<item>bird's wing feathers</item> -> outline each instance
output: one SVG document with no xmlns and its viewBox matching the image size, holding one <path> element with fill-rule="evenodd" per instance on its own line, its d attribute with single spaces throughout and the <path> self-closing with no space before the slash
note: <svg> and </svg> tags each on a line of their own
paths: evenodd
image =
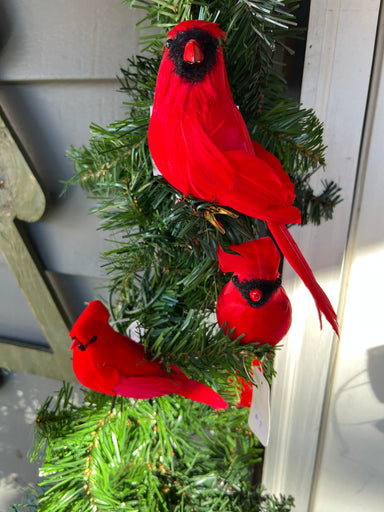
<svg viewBox="0 0 384 512">
<path fill-rule="evenodd" d="M 213 142 L 204 129 L 196 113 L 189 114 L 183 112 L 171 119 L 164 115 L 162 107 L 153 112 L 149 127 L 148 138 L 152 156 L 156 165 L 164 178 L 183 194 L 190 195 L 209 201 L 214 201 L 217 195 L 217 191 L 223 188 L 231 190 L 235 179 L 234 170 L 221 151 Z"/>
<path fill-rule="evenodd" d="M 188 379 L 180 372 L 181 382 L 177 381 L 171 377 L 122 377 L 118 383 L 113 389 L 116 394 L 137 399 L 146 399 L 175 393 L 190 399 L 196 401 L 210 405 L 216 409 L 227 408 L 228 404 L 211 388 L 203 384 L 192 379 Z"/>
<path fill-rule="evenodd" d="M 215 409 L 224 409 L 228 407 L 228 405 L 222 397 L 211 388 L 202 383 L 199 382 L 192 379 L 188 379 L 183 385 L 180 391 L 177 391 L 178 394 L 194 401 L 197 401 L 209 405 Z"/>
<path fill-rule="evenodd" d="M 152 155 L 163 177 L 184 194 L 200 198 L 207 201 L 218 202 L 224 206 L 229 206 L 246 215 L 264 220 L 272 220 L 285 224 L 300 223 L 300 211 L 292 205 L 295 197 L 293 184 L 275 157 L 255 143 L 256 155 L 240 150 L 222 151 L 206 132 L 196 116 L 186 114 L 180 127 L 170 131 L 172 135 L 166 135 L 160 127 L 163 123 L 153 118 L 150 125 L 149 138 Z"/>
<path fill-rule="evenodd" d="M 178 393 L 182 386 L 182 384 L 173 380 L 169 377 L 157 377 L 148 376 L 144 377 L 121 377 L 118 383 L 114 386 L 113 390 L 116 394 L 137 399 L 144 399 L 162 396 L 173 393 Z"/>
<path fill-rule="evenodd" d="M 186 152 L 187 164 L 189 182 L 191 183 L 191 193 L 196 197 L 202 197 L 206 196 L 207 200 L 218 200 L 217 196 L 219 191 L 223 189 L 232 190 L 236 179 L 235 170 L 222 151 L 212 140 L 210 134 L 207 134 L 196 115 L 185 118 L 183 121 L 183 135 Z"/>
<path fill-rule="evenodd" d="M 273 220 L 283 224 L 300 223 L 300 211 L 292 205 L 295 197 L 294 192 L 294 185 L 284 171 L 273 168 L 263 159 L 243 151 L 227 151 L 223 153 L 236 174 L 236 183 L 231 191 L 222 190 L 218 201 L 224 206 L 229 206 L 246 215 L 268 221 Z"/>
<path fill-rule="evenodd" d="M 81 383 L 85 386 L 96 391 L 112 395 L 117 394 L 113 391 L 113 387 L 119 382 L 120 376 L 120 372 L 114 367 L 106 364 L 79 370 L 76 372 L 76 376 Z"/>
<path fill-rule="evenodd" d="M 259 158 L 263 160 L 278 173 L 284 173 L 281 176 L 283 180 L 286 180 L 287 174 L 278 158 L 268 151 L 256 141 L 252 141 L 252 144 L 255 155 Z"/>
</svg>

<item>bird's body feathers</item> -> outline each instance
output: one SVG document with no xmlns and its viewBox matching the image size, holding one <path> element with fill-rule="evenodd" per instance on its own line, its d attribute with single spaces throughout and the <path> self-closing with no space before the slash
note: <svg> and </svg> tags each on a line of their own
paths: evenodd
<svg viewBox="0 0 384 512">
<path fill-rule="evenodd" d="M 251 343 L 276 345 L 287 332 L 291 324 L 291 307 L 290 302 L 282 286 L 278 270 L 280 259 L 280 254 L 269 236 L 237 245 L 231 245 L 230 249 L 237 254 L 225 253 L 220 247 L 218 251 L 218 256 L 220 267 L 223 272 L 234 272 L 233 278 L 224 286 L 219 296 L 216 309 L 217 319 L 220 326 L 225 325 L 226 330 L 234 330 L 232 336 L 236 338 L 243 335 L 240 342 L 244 344 Z"/>
<path fill-rule="evenodd" d="M 216 24 L 202 21 L 187 21 L 180 24 L 168 34 L 167 46 L 160 67 L 156 86 L 154 104 L 148 134 L 148 141 L 153 160 L 164 178 L 182 193 L 232 208 L 246 215 L 266 221 L 286 257 L 313 295 L 319 312 L 323 312 L 335 331 L 338 332 L 337 317 L 326 295 L 317 283 L 311 270 L 293 239 L 285 228 L 285 224 L 300 223 L 300 212 L 294 205 L 294 186 L 278 160 L 259 145 L 251 141 L 245 122 L 233 101 L 227 76 L 220 41 L 225 39 L 225 35 Z M 198 56 L 197 60 L 185 58 L 186 44 L 193 44 L 197 52 L 187 52 Z M 209 55 L 209 66 L 203 69 L 205 55 Z M 215 56 L 211 55 L 212 47 L 215 47 Z M 181 67 L 180 61 L 184 58 L 185 62 Z"/>
<path fill-rule="evenodd" d="M 202 383 L 190 379 L 176 366 L 170 364 L 170 372 L 157 360 L 151 360 L 141 344 L 115 331 L 108 323 L 109 312 L 100 301 L 92 301 L 88 306 L 74 325 L 71 331 L 73 356 L 73 367 L 75 375 L 82 384 L 98 392 L 113 395 L 120 395 L 138 399 L 144 399 L 166 395 L 174 393 L 210 405 L 214 408 L 226 408 L 227 404 L 214 390 Z"/>
</svg>

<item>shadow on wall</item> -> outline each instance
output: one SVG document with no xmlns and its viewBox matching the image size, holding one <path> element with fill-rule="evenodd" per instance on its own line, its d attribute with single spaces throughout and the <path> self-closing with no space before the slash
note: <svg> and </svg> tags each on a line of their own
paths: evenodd
<svg viewBox="0 0 384 512">
<path fill-rule="evenodd" d="M 12 25 L 11 25 L 9 13 L 6 0 L 0 3 L 0 53 L 6 45 L 8 41 L 12 31 Z"/>
<path fill-rule="evenodd" d="M 384 377 L 383 371 L 384 363 L 384 344 L 367 350 L 365 364 L 340 386 L 335 394 L 332 412 L 332 426 L 335 438 L 332 448 L 334 452 L 334 470 L 339 463 L 341 468 L 347 463 L 351 469 L 350 481 L 354 478 L 361 478 L 362 485 L 369 480 L 372 485 L 379 479 L 383 469 L 384 405 Z M 338 473 L 335 469 L 336 474 L 344 474 L 340 469 Z"/>
<path fill-rule="evenodd" d="M 367 369 L 369 377 L 370 384 L 372 388 L 373 393 L 379 402 L 384 403 L 384 379 L 383 375 L 384 363 L 384 345 L 371 348 L 367 351 Z M 384 418 L 375 422 L 375 426 L 380 432 L 384 433 Z"/>
<path fill-rule="evenodd" d="M 21 504 L 25 502 L 25 492 L 28 486 L 38 483 L 38 463 L 30 463 L 29 459 L 34 437 L 34 423 L 36 415 L 36 411 L 48 396 L 56 393 L 61 388 L 61 382 L 25 374 L 5 371 L 0 379 L 0 512 L 9 512 L 11 505 L 15 503 Z"/>
</svg>

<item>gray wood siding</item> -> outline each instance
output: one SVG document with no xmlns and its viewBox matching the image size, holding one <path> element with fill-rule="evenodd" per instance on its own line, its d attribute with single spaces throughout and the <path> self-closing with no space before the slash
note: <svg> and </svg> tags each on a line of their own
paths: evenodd
<svg viewBox="0 0 384 512">
<path fill-rule="evenodd" d="M 39 221 L 23 225 L 44 268 L 44 275 L 53 285 L 70 321 L 73 322 L 84 307 L 85 302 L 107 294 L 99 288 L 109 283 L 101 267 L 100 255 L 107 247 L 97 219 L 88 213 L 92 203 L 78 187 L 72 189 L 62 197 L 63 183 L 73 174 L 72 165 L 66 156 L 66 150 L 71 145 L 79 146 L 87 144 L 90 134 L 89 125 L 94 122 L 103 126 L 125 116 L 122 102 L 126 99 L 120 92 L 117 78 L 128 57 L 139 53 L 139 34 L 135 25 L 143 14 L 118 0 L 63 0 L 52 2 L 45 0 L 12 0 L 0 4 L 0 105 L 45 193 L 47 203 L 45 212 Z M 12 273 L 0 251 L 0 337 L 34 344 L 47 345 L 47 341 Z M 28 365 L 28 371 L 48 375 L 44 367 L 35 370 Z"/>
</svg>

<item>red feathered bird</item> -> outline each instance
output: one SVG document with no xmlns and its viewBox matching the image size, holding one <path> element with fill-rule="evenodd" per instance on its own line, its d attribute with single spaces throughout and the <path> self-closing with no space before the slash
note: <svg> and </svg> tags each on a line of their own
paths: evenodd
<svg viewBox="0 0 384 512">
<path fill-rule="evenodd" d="M 250 408 L 252 403 L 253 387 L 252 382 L 246 380 L 242 377 L 236 377 L 237 385 L 236 387 L 239 392 L 239 401 L 235 405 L 238 407 L 246 407 Z M 257 368 L 263 374 L 263 368 L 257 358 L 253 362 L 253 366 Z M 251 378 L 253 375 L 253 371 L 250 371 Z M 229 379 L 231 383 L 234 380 Z"/>
<path fill-rule="evenodd" d="M 153 108 L 148 135 L 149 147 L 155 164 L 166 180 L 184 194 L 230 207 L 246 215 L 266 221 L 276 242 L 286 258 L 311 292 L 318 308 L 320 319 L 322 312 L 338 334 L 337 317 L 328 298 L 317 282 L 310 268 L 285 225 L 300 222 L 300 211 L 292 205 L 295 197 L 293 184 L 276 157 L 251 140 L 244 121 L 232 98 L 220 43 L 226 36 L 217 24 L 196 20 L 182 22 L 169 32 L 157 80 Z"/>
<path fill-rule="evenodd" d="M 220 267 L 223 272 L 234 272 L 233 278 L 223 288 L 218 298 L 216 310 L 217 318 L 220 327 L 226 322 L 226 330 L 235 328 L 233 336 L 236 337 L 245 334 L 240 343 L 251 343 L 276 345 L 287 332 L 291 324 L 291 307 L 289 299 L 281 285 L 281 281 L 278 270 L 280 259 L 280 254 L 270 237 L 266 237 L 238 245 L 232 244 L 229 248 L 238 254 L 225 253 L 221 248 L 217 249 Z"/>
<path fill-rule="evenodd" d="M 99 392 L 111 395 L 120 395 L 137 399 L 144 399 L 166 395 L 174 393 L 196 401 L 210 405 L 216 409 L 228 407 L 227 403 L 210 387 L 186 377 L 184 373 L 174 365 L 170 365 L 170 375 L 166 370 L 164 366 L 156 360 L 150 361 L 142 345 L 115 331 L 108 323 L 109 313 L 105 306 L 99 301 L 92 301 L 78 319 L 71 330 L 73 357 L 73 369 L 78 380 L 85 386 Z"/>
</svg>

